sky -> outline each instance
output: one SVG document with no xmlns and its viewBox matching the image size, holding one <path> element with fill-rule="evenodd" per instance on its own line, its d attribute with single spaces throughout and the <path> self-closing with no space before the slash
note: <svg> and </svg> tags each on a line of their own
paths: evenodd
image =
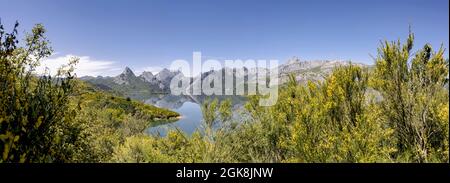
<svg viewBox="0 0 450 183">
<path fill-rule="evenodd" d="M 442 45 L 449 49 L 449 0 L 338 0 L 280 0 L 188 0 L 69 0 L 0 0 L 0 18 L 6 29 L 10 30 L 17 19 L 20 24 L 19 33 L 23 36 L 26 31 L 30 31 L 34 24 L 42 23 L 46 28 L 55 53 L 43 65 L 52 68 L 74 55 L 80 58 L 77 75 L 118 75 L 126 65 L 138 73 L 145 70 L 155 72 L 170 65 L 176 58 L 191 61 L 193 52 L 201 52 L 204 58 L 229 59 L 277 59 L 282 63 L 295 56 L 303 60 L 349 60 L 360 63 L 373 64 L 372 56 L 377 55 L 377 48 L 382 40 L 406 40 L 410 25 L 416 37 L 416 49 L 429 42 L 436 49 Z"/>
</svg>

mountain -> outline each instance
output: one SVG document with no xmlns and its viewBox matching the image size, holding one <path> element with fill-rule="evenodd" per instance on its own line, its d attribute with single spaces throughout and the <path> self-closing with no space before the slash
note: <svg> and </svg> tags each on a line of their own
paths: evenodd
<svg viewBox="0 0 450 183">
<path fill-rule="evenodd" d="M 179 75 L 182 77 L 184 77 L 182 73 L 179 71 L 169 71 L 168 69 L 164 68 L 164 69 L 157 73 L 154 77 L 154 81 L 158 83 L 159 88 L 164 91 L 170 92 L 170 84 L 172 80 L 175 76 Z"/>
<path fill-rule="evenodd" d="M 366 65 L 362 64 L 353 63 L 349 61 L 329 60 L 301 61 L 298 57 L 293 58 L 273 69 L 261 68 L 241 68 L 235 69 L 227 68 L 223 68 L 219 70 L 212 70 L 201 74 L 192 78 L 186 77 L 179 71 L 172 71 L 165 68 L 156 74 L 146 71 L 137 77 L 130 68 L 126 67 L 122 73 L 114 77 L 101 77 L 103 76 L 93 77 L 90 76 L 79 78 L 92 84 L 98 88 L 103 90 L 112 91 L 122 94 L 123 96 L 130 97 L 135 99 L 144 100 L 149 98 L 155 94 L 166 94 L 170 93 L 170 83 L 175 76 L 180 76 L 188 79 L 191 81 L 186 90 L 191 91 L 195 87 L 199 87 L 203 84 L 211 84 L 212 78 L 221 78 L 223 87 L 225 84 L 225 77 L 237 78 L 234 81 L 234 86 L 243 86 L 256 85 L 258 73 L 264 71 L 273 74 L 277 71 L 279 79 L 278 85 L 281 85 L 287 82 L 290 74 L 294 74 L 298 83 L 305 83 L 308 81 L 322 81 L 326 76 L 330 74 L 335 67 L 352 64 L 367 67 Z M 224 87 L 226 91 L 231 90 L 235 90 L 235 88 L 228 88 Z"/>
<path fill-rule="evenodd" d="M 136 76 L 130 68 L 126 67 L 122 73 L 117 76 L 113 77 L 104 77 L 100 76 L 94 77 L 89 76 L 85 77 L 81 77 L 80 79 L 90 83 L 96 87 L 103 90 L 110 91 L 120 94 L 124 96 L 133 98 L 137 99 L 142 98 L 146 98 L 150 96 L 154 93 L 163 93 L 164 91 L 159 88 L 159 86 L 150 83 L 144 79 L 149 77 L 151 73 L 144 73 L 140 76 Z"/>
<path fill-rule="evenodd" d="M 121 84 L 129 85 L 134 83 L 137 78 L 134 74 L 132 70 L 130 68 L 126 67 L 124 71 L 119 75 L 113 78 L 113 80 L 116 84 L 123 85 Z"/>
<path fill-rule="evenodd" d="M 349 61 L 329 60 L 301 61 L 298 57 L 293 57 L 293 58 L 275 68 L 270 69 L 258 67 L 254 68 L 241 68 L 235 69 L 227 68 L 223 68 L 219 70 L 214 70 L 203 73 L 201 76 L 194 77 L 192 84 L 188 89 L 192 89 L 195 85 L 199 86 L 202 82 L 208 84 L 209 81 L 208 78 L 214 78 L 215 75 L 218 75 L 222 77 L 222 80 L 226 77 L 232 77 L 236 78 L 234 81 L 235 86 L 240 86 L 238 87 L 256 85 L 258 76 L 265 72 L 268 74 L 273 74 L 278 73 L 278 77 L 279 79 L 278 84 L 281 85 L 286 83 L 289 79 L 289 74 L 294 74 L 298 83 L 305 83 L 308 81 L 323 81 L 327 75 L 331 73 L 335 67 L 341 66 L 345 66 L 351 64 L 360 66 L 367 67 L 366 65 L 357 63 L 353 63 Z M 225 90 L 234 90 L 234 88 L 225 88 Z M 225 86 L 223 81 L 222 81 L 222 85 Z"/>
<path fill-rule="evenodd" d="M 287 82 L 290 74 L 295 74 L 297 82 L 302 83 L 309 81 L 322 81 L 328 75 L 332 72 L 335 67 L 341 66 L 345 66 L 351 64 L 366 67 L 368 66 L 363 64 L 357 63 L 353 63 L 350 61 L 328 60 L 303 61 L 296 57 L 291 58 L 288 62 L 277 67 L 278 71 L 279 81 L 280 84 Z"/>
<path fill-rule="evenodd" d="M 151 72 L 145 71 L 138 77 L 141 79 L 148 82 L 151 82 L 154 77 L 154 76 Z"/>
</svg>

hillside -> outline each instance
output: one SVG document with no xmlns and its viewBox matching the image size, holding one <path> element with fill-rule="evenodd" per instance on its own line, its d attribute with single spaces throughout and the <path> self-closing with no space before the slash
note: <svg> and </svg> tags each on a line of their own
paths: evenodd
<svg viewBox="0 0 450 183">
<path fill-rule="evenodd" d="M 87 83 L 81 81 L 80 84 L 79 93 L 73 97 L 73 102 L 76 103 L 82 108 L 90 108 L 91 110 L 95 109 L 98 110 L 111 111 L 115 110 L 115 115 L 119 116 L 124 115 L 138 115 L 142 119 L 150 121 L 169 120 L 175 118 L 179 116 L 179 114 L 170 110 L 156 107 L 152 105 L 146 104 L 142 102 L 133 100 L 129 98 L 125 98 L 109 92 L 99 90 Z"/>
</svg>

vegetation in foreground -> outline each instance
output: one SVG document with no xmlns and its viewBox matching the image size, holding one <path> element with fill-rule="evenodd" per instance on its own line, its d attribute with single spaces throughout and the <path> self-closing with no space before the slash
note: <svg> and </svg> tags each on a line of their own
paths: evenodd
<svg viewBox="0 0 450 183">
<path fill-rule="evenodd" d="M 449 162 L 449 124 L 448 59 L 444 58 L 444 48 L 434 51 L 429 44 L 412 53 L 414 35 L 410 34 L 405 44 L 398 42 L 384 42 L 380 46 L 373 71 L 353 65 L 338 68 L 322 82 L 310 82 L 305 85 L 296 84 L 294 76 L 280 91 L 278 103 L 271 107 L 262 107 L 258 105 L 259 96 L 250 97 L 244 112 L 246 117 L 236 121 L 231 117 L 231 106 L 229 101 L 220 103 L 215 100 L 204 104 L 203 109 L 205 133 L 197 132 L 189 136 L 177 130 L 169 132 L 166 137 L 144 135 L 142 132 L 152 120 L 178 116 L 173 112 L 153 107 L 98 91 L 76 80 L 72 73 L 76 58 L 68 66 L 60 70 L 56 76 L 36 76 L 31 72 L 41 60 L 52 53 L 44 34 L 46 30 L 38 24 L 27 37 L 25 46 L 18 47 L 16 27 L 9 35 L 0 26 L 0 149 L 2 162 L 422 162 Z M 217 123 L 223 123 L 219 130 L 210 130 Z"/>
<path fill-rule="evenodd" d="M 5 33 L 0 23 L 0 147 L 1 157 L 0 162 L 108 162 L 113 152 L 113 148 L 124 141 L 126 137 L 142 133 L 152 122 L 170 119 L 180 115 L 168 110 L 155 107 L 98 90 L 76 79 L 72 73 L 73 67 L 78 60 L 74 57 L 68 65 L 61 68 L 55 76 L 34 74 L 34 70 L 41 60 L 51 55 L 52 50 L 45 36 L 45 30 L 42 25 L 36 25 L 30 34 L 26 36 L 25 45 L 19 47 L 17 39 L 17 30 L 18 24 L 16 24 L 12 33 Z"/>
</svg>

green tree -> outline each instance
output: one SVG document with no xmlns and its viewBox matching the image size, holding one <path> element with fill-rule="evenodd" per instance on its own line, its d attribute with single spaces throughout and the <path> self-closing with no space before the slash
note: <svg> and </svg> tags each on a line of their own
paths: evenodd
<svg viewBox="0 0 450 183">
<path fill-rule="evenodd" d="M 289 135 L 284 139 L 279 140 L 288 150 L 288 158 L 284 161 L 305 162 L 381 162 L 390 161 L 390 154 L 395 150 L 389 142 L 392 132 L 389 128 L 384 127 L 382 121 L 377 120 L 377 116 L 372 116 L 378 113 L 375 104 L 367 91 L 368 74 L 367 69 L 352 65 L 336 68 L 331 75 L 327 77 L 325 81 L 321 83 L 314 83 L 310 82 L 305 86 L 296 86 L 295 92 L 291 88 L 291 97 L 287 99 L 291 107 L 289 111 L 294 114 L 291 120 L 292 125 L 289 129 Z M 286 102 L 280 101 L 280 105 Z M 277 112 L 280 113 L 286 110 L 282 110 Z"/>
<path fill-rule="evenodd" d="M 39 64 L 41 60 L 51 55 L 52 51 L 48 41 L 45 36 L 46 31 L 42 25 L 38 24 L 32 29 L 31 33 L 26 35 L 24 46 L 18 46 L 17 29 L 19 24 L 16 23 L 11 33 L 5 33 L 3 26 L 0 22 L 0 143 L 1 161 L 6 162 L 33 162 L 56 161 L 63 157 L 62 144 L 70 138 L 62 137 L 67 126 L 75 113 L 69 106 L 69 99 L 73 89 L 73 65 L 79 60 L 75 59 L 70 60 L 69 65 L 60 69 L 57 74 L 53 77 L 47 74 L 41 75 L 36 75 L 34 71 Z"/>
<path fill-rule="evenodd" d="M 448 116 L 448 89 L 444 88 L 448 81 L 448 60 L 445 60 L 443 54 L 445 50 L 441 47 L 436 53 L 428 43 L 413 55 L 412 51 L 414 39 L 414 35 L 410 33 L 406 43 L 402 45 L 400 41 L 394 42 L 385 42 L 379 47 L 372 86 L 380 92 L 382 97 L 382 110 L 391 127 L 395 129 L 395 134 L 399 151 L 397 156 L 405 161 L 425 162 L 434 161 L 448 161 L 448 118 L 443 120 L 442 116 Z"/>
</svg>

